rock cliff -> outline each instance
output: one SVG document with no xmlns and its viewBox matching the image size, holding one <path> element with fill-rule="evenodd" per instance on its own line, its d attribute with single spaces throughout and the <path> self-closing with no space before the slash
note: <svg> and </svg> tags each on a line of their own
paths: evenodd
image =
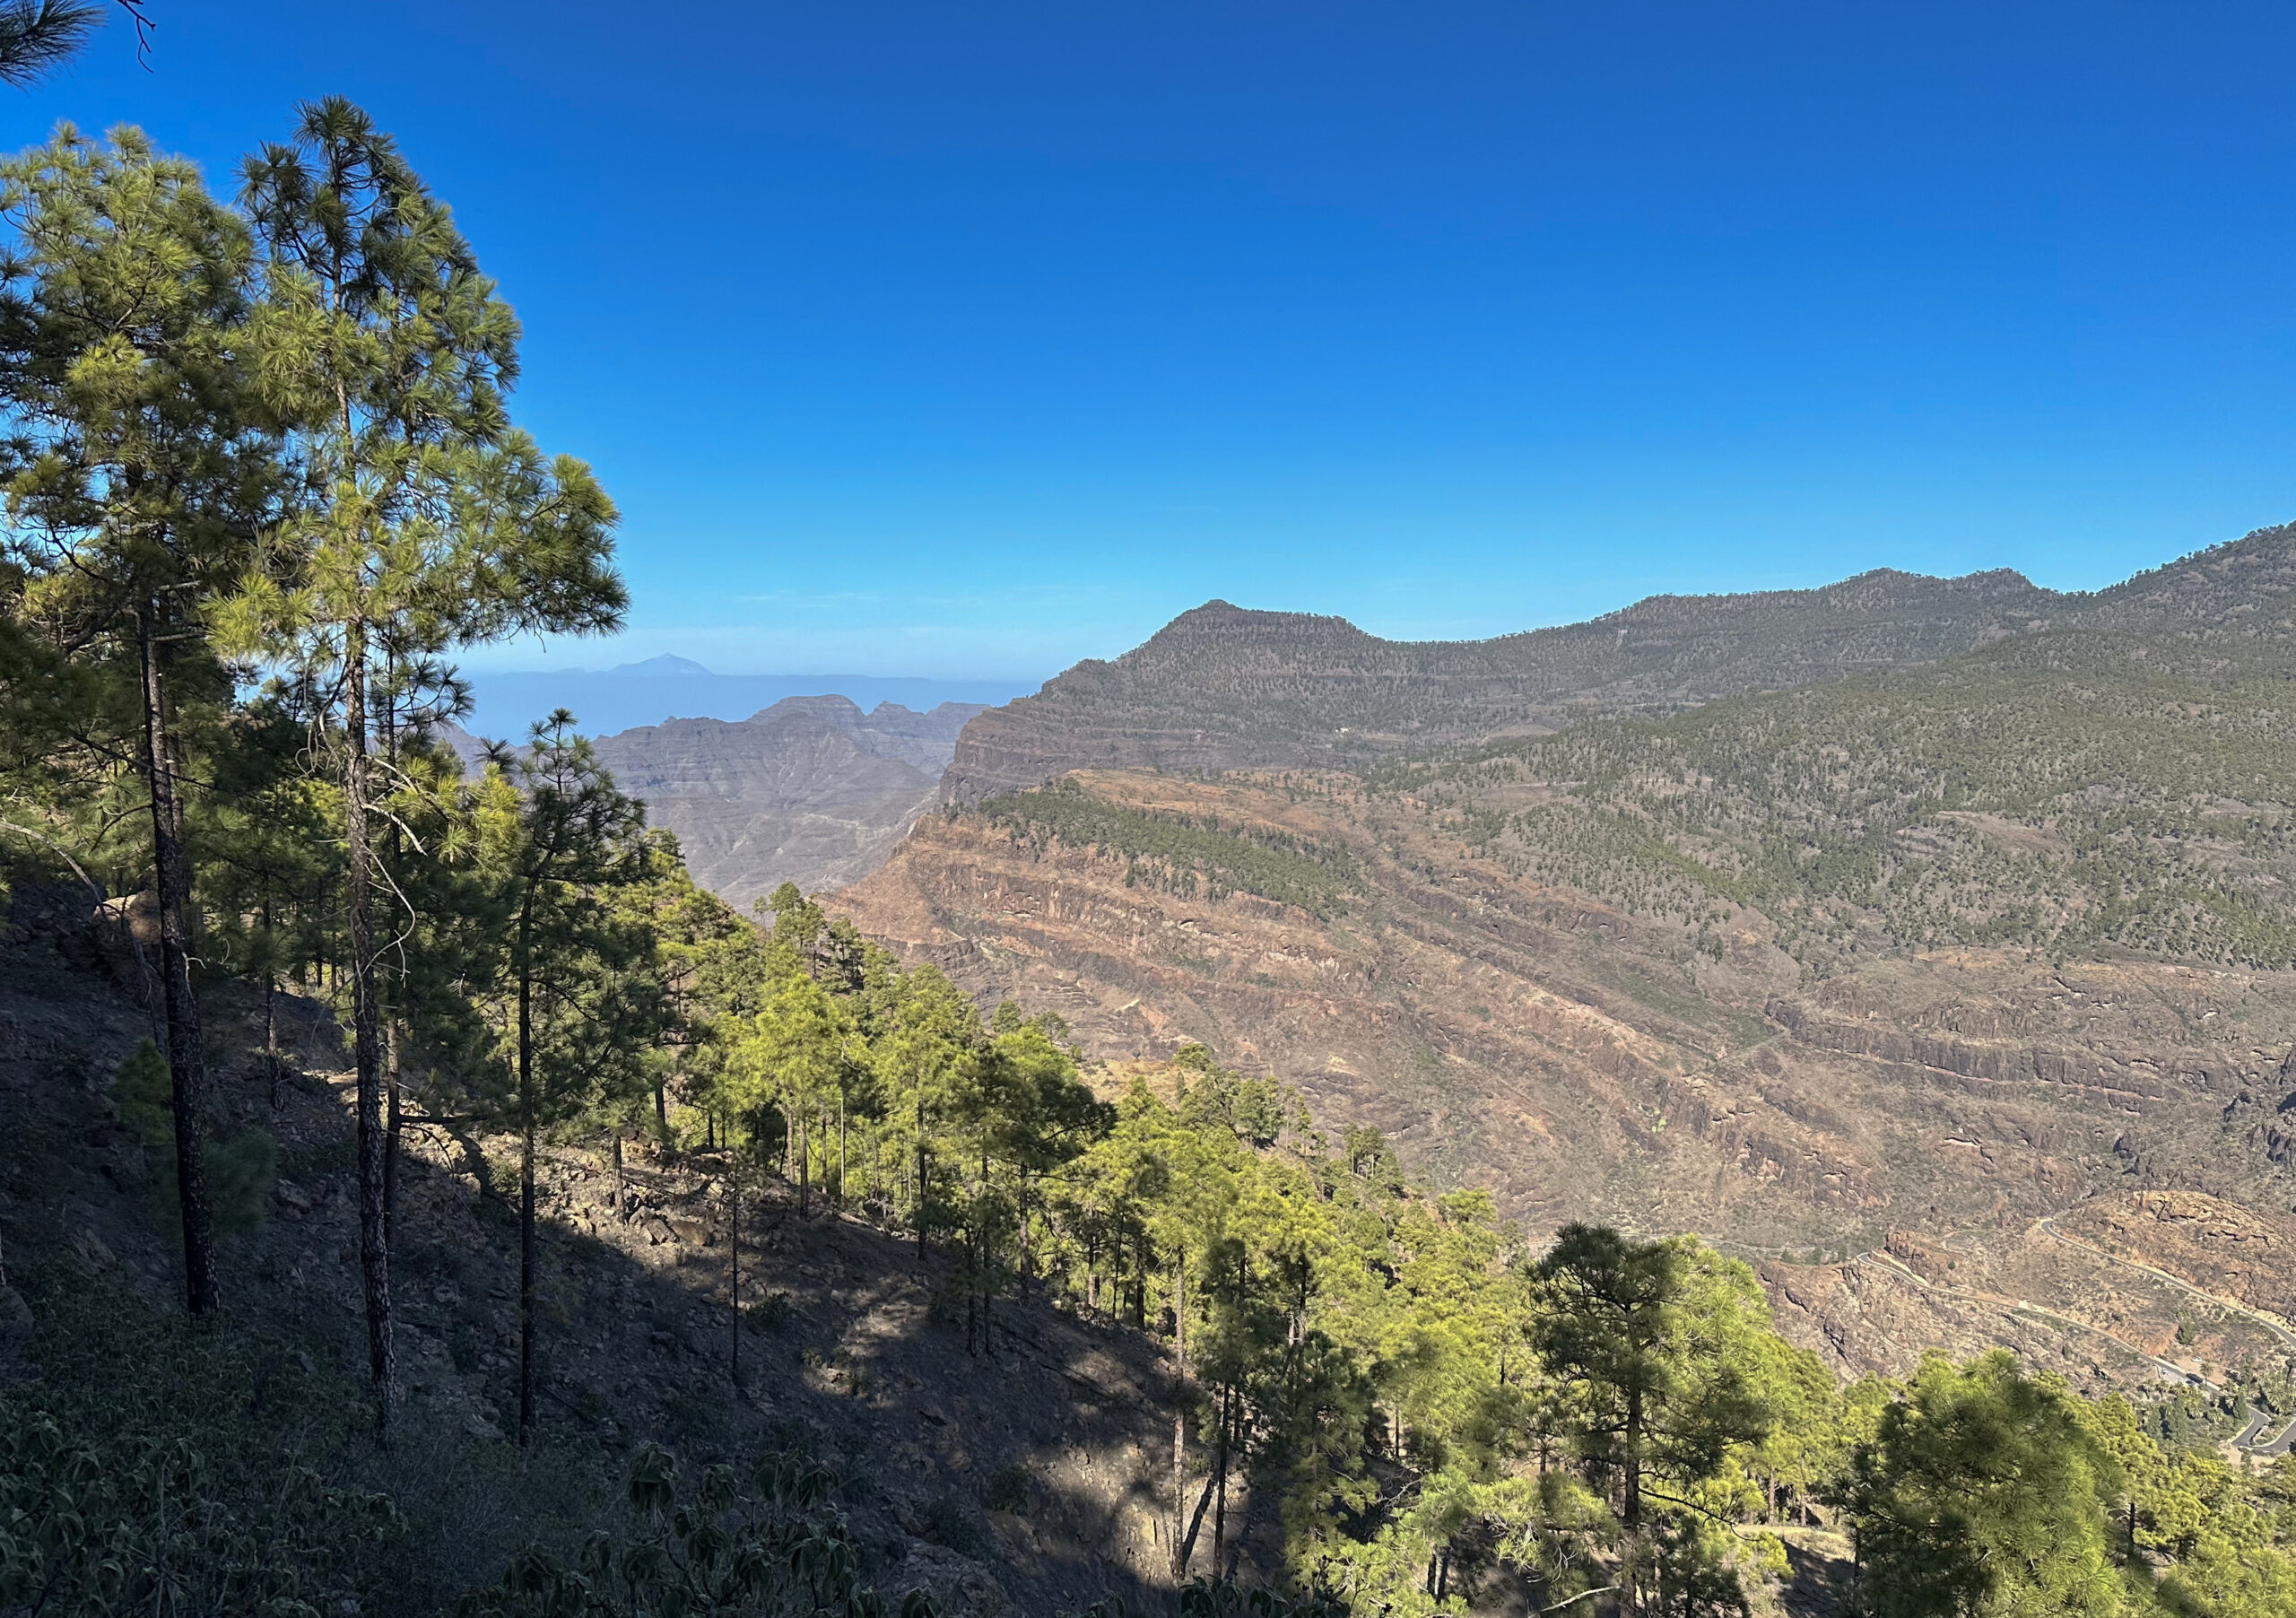
<svg viewBox="0 0 2296 1618">
<path fill-rule="evenodd" d="M 787 880 L 809 892 L 843 886 L 876 867 L 918 815 L 931 804 L 962 726 L 983 709 L 976 704 L 944 703 L 923 714 L 887 702 L 866 714 L 843 696 L 787 698 L 747 719 L 677 718 L 597 738 L 596 750 L 621 789 L 647 802 L 650 822 L 676 832 L 694 879 L 742 909 Z M 478 744 L 458 734 L 449 738 L 466 760 L 478 756 Z"/>
</svg>

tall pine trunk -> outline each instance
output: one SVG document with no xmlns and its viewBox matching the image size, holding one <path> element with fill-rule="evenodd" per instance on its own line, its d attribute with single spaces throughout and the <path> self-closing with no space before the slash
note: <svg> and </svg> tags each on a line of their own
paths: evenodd
<svg viewBox="0 0 2296 1618">
<path fill-rule="evenodd" d="M 740 1167 L 737 1158 L 732 1165 L 729 1179 L 730 1199 L 729 1232 L 731 1257 L 731 1275 L 730 1292 L 732 1327 L 730 1368 L 733 1387 L 736 1396 L 743 1396 L 740 1361 L 741 1331 L 740 1277 L 741 1240 Z"/>
<path fill-rule="evenodd" d="M 521 1161 L 518 1305 L 519 1310 L 519 1371 L 517 1441 L 523 1447 L 530 1443 L 535 1415 L 536 1370 L 535 1304 L 537 1255 L 535 1132 L 530 1109 L 522 1127 Z"/>
<path fill-rule="evenodd" d="M 522 1447 L 529 1443 L 535 1419 L 535 1308 L 536 1257 L 535 1138 L 535 1105 L 533 1071 L 532 977 L 530 959 L 531 887 L 520 917 L 517 968 L 517 1077 L 522 1141 L 519 1244 L 519 1371 L 517 1440 Z"/>
<path fill-rule="evenodd" d="M 219 1296 L 204 1161 L 205 1119 L 204 1068 L 198 1010 L 189 976 L 188 913 L 192 874 L 183 839 L 184 814 L 177 745 L 170 726 L 157 634 L 158 602 L 143 603 L 137 622 L 144 739 L 144 764 L 152 815 L 155 895 L 159 909 L 161 994 L 168 1052 L 187 1309 L 197 1318 L 214 1309 Z"/>
<path fill-rule="evenodd" d="M 383 1170 L 385 1238 L 387 1251 L 396 1235 L 402 1123 L 401 1106 L 402 1057 L 400 1027 L 396 1016 L 386 1023 L 385 1144 Z"/>
<path fill-rule="evenodd" d="M 383 1118 L 379 1017 L 375 984 L 367 743 L 366 639 L 364 622 L 354 619 L 347 625 L 344 651 L 345 707 L 344 809 L 346 835 L 347 941 L 352 994 L 361 1262 L 371 1381 L 378 1433 L 389 1442 L 396 1395 L 396 1373 L 386 1203 L 387 1143 Z"/>
<path fill-rule="evenodd" d="M 1213 1578 L 1219 1577 L 1227 1544 L 1225 1528 L 1231 1424 L 1232 1388 L 1223 1386 L 1220 1401 L 1214 1460 L 1215 1494 L 1212 1565 Z"/>
<path fill-rule="evenodd" d="M 1170 1491 L 1170 1536 L 1172 1577 L 1176 1584 L 1185 1580 L 1187 1561 L 1184 1538 L 1185 1499 L 1185 1414 L 1176 1412 L 1174 1420 Z"/>
<path fill-rule="evenodd" d="M 916 1230 L 918 1260 L 921 1265 L 926 1254 L 926 1178 L 924 1124 L 924 1106 L 920 1082 L 920 1092 L 916 1104 L 914 1135 L 913 1215 Z"/>
<path fill-rule="evenodd" d="M 283 1105 L 282 1063 L 278 1049 L 276 1009 L 278 980 L 274 900 L 266 879 L 262 905 L 261 920 L 265 936 L 264 1004 L 264 1036 L 269 1104 L 274 1113 L 280 1110 Z"/>
<path fill-rule="evenodd" d="M 1186 1376 L 1188 1368 L 1186 1317 L 1187 1303 L 1184 1248 L 1175 1258 L 1174 1305 L 1176 1352 L 1181 1375 Z"/>
</svg>

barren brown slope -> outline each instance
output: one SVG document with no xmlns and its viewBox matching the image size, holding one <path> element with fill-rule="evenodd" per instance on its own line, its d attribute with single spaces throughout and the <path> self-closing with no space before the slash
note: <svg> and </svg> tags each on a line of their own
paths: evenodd
<svg viewBox="0 0 2296 1618">
<path fill-rule="evenodd" d="M 1955 948 L 1881 959 L 1813 979 L 1778 944 L 1772 918 L 1740 906 L 1705 929 L 1719 954 L 1700 953 L 1698 928 L 1512 874 L 1471 848 L 1451 812 L 1410 797 L 1364 795 L 1348 778 L 1205 781 L 1089 771 L 1081 782 L 1098 799 L 1259 841 L 1347 852 L 1355 885 L 1318 915 L 1245 892 L 1188 893 L 1134 855 L 1068 844 L 969 812 L 927 815 L 886 866 L 839 899 L 858 925 L 913 959 L 934 959 L 984 999 L 1009 994 L 1064 1011 L 1096 1055 L 1160 1055 L 1188 1038 L 1298 1083 L 1328 1122 L 1370 1121 L 1391 1132 L 1412 1165 L 1442 1181 L 1483 1184 L 1534 1228 L 1588 1216 L 1645 1231 L 1697 1230 L 1752 1256 L 1797 1262 L 1807 1332 L 1846 1366 L 1900 1362 L 1924 1341 L 2001 1341 L 2010 1334 L 1891 1273 L 1827 1283 L 1813 1265 L 1884 1247 L 1893 1229 L 2005 1261 L 2040 1219 L 2089 1199 L 2163 1184 L 2285 1208 L 2295 1188 L 2276 1159 L 2282 1060 L 2296 1033 L 2296 974 L 2124 961 L 2055 964 L 2027 951 Z M 2174 1314 L 2128 1309 L 2128 1341 L 2072 1370 L 2145 1374 L 2143 1347 Z M 2094 1261 L 2068 1252 L 2058 1265 L 2060 1291 Z"/>
</svg>

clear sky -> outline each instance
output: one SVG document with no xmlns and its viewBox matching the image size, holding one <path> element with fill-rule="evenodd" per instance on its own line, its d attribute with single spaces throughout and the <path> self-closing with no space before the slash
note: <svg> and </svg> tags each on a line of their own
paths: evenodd
<svg viewBox="0 0 2296 1618">
<path fill-rule="evenodd" d="M 1473 637 L 1587 616 L 1648 593 L 1813 584 L 1879 564 L 1950 573 L 2007 564 L 2057 587 L 2087 587 L 2296 512 L 2295 6 L 2209 4 L 1716 4 L 1114 0 L 695 0 L 648 6 L 581 0 L 149 0 L 160 25 L 148 72 L 118 26 L 49 85 L 0 100 L 17 145 L 59 120 L 138 122 L 227 185 L 239 152 L 288 129 L 297 99 L 338 91 L 365 103 L 449 203 L 526 322 L 526 375 L 514 406 L 547 448 L 591 459 L 622 505 L 631 624 L 617 645 L 553 645 L 547 662 L 602 665 L 674 650 L 721 670 L 1031 678 L 1122 649 L 1204 598 L 1340 613 L 1392 637 Z M 536 666 L 531 648 L 471 660 Z"/>
</svg>

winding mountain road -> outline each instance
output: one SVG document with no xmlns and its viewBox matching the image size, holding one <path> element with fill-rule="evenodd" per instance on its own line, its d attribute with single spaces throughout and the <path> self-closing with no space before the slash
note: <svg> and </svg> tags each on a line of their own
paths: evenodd
<svg viewBox="0 0 2296 1618">
<path fill-rule="evenodd" d="M 2192 1296 L 2212 1305 L 2242 1316 L 2265 1327 L 2283 1346 L 2296 1351 L 2296 1332 L 2283 1318 L 2209 1292 L 2170 1273 L 2113 1253 L 2056 1229 L 2056 1222 L 2061 1215 L 2053 1214 L 2039 1220 L 2034 1227 L 2061 1244 L 2161 1280 Z"/>
</svg>

